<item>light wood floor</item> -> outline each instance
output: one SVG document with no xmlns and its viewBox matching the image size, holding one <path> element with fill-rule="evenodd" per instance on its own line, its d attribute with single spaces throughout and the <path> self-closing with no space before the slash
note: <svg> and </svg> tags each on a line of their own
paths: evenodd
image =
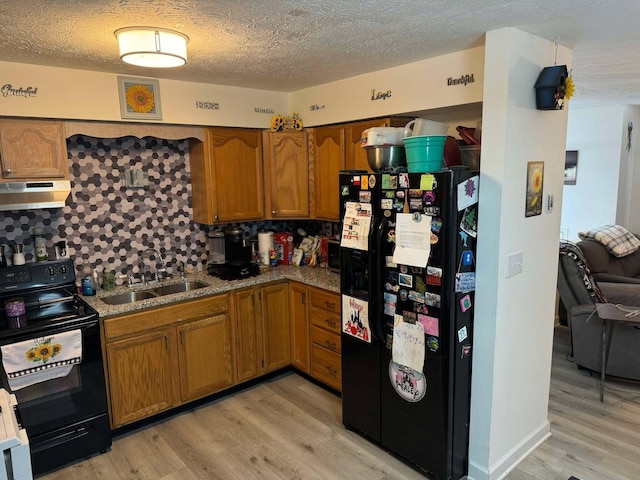
<svg viewBox="0 0 640 480">
<path fill-rule="evenodd" d="M 419 479 L 425 478 L 390 455 L 341 426 L 340 398 L 291 372 L 236 394 L 116 438 L 110 451 L 44 476 L 43 480 L 135 479 L 140 480 L 248 479 Z M 640 385 L 607 381 L 604 405 L 599 402 L 598 379 L 578 370 L 565 358 L 568 352 L 568 333 L 565 327 L 556 327 L 549 411 L 552 436 L 507 476 L 508 480 L 566 480 L 572 475 L 585 480 L 635 480 L 640 478 Z"/>
</svg>

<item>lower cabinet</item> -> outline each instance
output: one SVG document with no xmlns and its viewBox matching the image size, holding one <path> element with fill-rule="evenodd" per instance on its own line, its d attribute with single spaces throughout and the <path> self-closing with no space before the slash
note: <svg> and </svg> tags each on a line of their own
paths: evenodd
<svg viewBox="0 0 640 480">
<path fill-rule="evenodd" d="M 340 299 L 339 294 L 293 282 L 290 285 L 290 293 L 291 365 L 307 374 L 341 392 L 342 385 L 341 367 L 340 312 Z"/>
<path fill-rule="evenodd" d="M 232 293 L 234 306 L 236 337 L 236 351 L 237 379 L 239 383 L 290 365 L 289 315 L 288 282 L 282 282 L 265 286 L 253 287 L 237 290 Z"/>
<path fill-rule="evenodd" d="M 106 368 L 109 387 L 111 421 L 113 429 L 119 427 L 226 388 L 235 383 L 234 352 L 234 334 L 228 308 L 228 295 L 222 295 L 106 319 L 103 323 L 103 331 L 106 355 Z"/>
</svg>

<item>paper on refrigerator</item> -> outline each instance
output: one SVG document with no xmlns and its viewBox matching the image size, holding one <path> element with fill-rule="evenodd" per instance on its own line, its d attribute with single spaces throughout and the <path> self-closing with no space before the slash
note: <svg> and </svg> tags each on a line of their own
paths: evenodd
<svg viewBox="0 0 640 480">
<path fill-rule="evenodd" d="M 341 238 L 341 247 L 356 249 L 368 251 L 368 241 L 371 224 L 372 208 L 371 204 L 355 202 L 347 202 L 343 222 L 343 228 Z"/>
<path fill-rule="evenodd" d="M 422 372 L 425 358 L 425 332 L 422 324 L 418 322 L 413 324 L 405 321 L 401 315 L 395 315 L 394 322 L 392 349 L 392 361 L 410 368 L 418 372 Z"/>
<path fill-rule="evenodd" d="M 393 263 L 419 267 L 426 267 L 430 254 L 431 238 L 431 216 L 418 213 L 404 214 L 399 213 L 396 217 L 395 239 L 396 243 L 393 255 Z"/>
</svg>

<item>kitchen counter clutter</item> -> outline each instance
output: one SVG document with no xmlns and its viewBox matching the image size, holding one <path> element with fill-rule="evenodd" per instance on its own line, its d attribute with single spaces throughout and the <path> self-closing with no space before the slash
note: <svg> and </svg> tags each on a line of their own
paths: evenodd
<svg viewBox="0 0 640 480">
<path fill-rule="evenodd" d="M 83 300 L 98 311 L 101 319 L 149 308 L 153 308 L 193 299 L 227 292 L 248 287 L 284 280 L 290 280 L 337 293 L 340 289 L 340 281 L 339 274 L 322 268 L 315 268 L 288 266 L 278 266 L 264 271 L 259 275 L 245 279 L 229 281 L 223 280 L 204 274 L 187 275 L 184 279 L 175 278 L 159 283 L 154 283 L 147 285 L 137 284 L 132 287 L 122 286 L 110 291 L 100 291 L 96 296 L 83 296 Z M 154 297 L 120 305 L 111 305 L 106 303 L 101 299 L 129 292 L 145 291 L 161 286 L 177 284 L 186 281 L 195 281 L 205 283 L 206 287 L 179 293 Z"/>
<path fill-rule="evenodd" d="M 203 274 L 146 285 L 123 287 L 83 298 L 100 313 L 102 347 L 108 388 L 110 425 L 113 430 L 210 395 L 290 366 L 337 390 L 341 389 L 341 378 L 339 337 L 329 332 L 312 335 L 312 324 L 336 324 L 339 332 L 339 275 L 326 269 L 281 266 L 267 269 L 260 275 L 240 280 L 227 281 Z M 328 311 L 313 314 L 315 304 Z M 123 304 L 108 304 L 117 300 L 123 300 Z"/>
</svg>

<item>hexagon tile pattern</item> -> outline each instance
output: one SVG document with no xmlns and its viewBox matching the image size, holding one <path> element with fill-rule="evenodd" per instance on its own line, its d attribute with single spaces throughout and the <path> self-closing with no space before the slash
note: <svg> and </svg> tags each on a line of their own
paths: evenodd
<svg viewBox="0 0 640 480">
<path fill-rule="evenodd" d="M 155 254 L 148 252 L 143 256 L 147 248 L 155 248 L 164 256 L 169 272 L 174 273 L 178 261 L 202 270 L 207 261 L 208 249 L 207 234 L 212 227 L 192 222 L 192 205 L 188 141 L 127 137 L 105 140 L 75 134 L 66 141 L 70 162 L 72 191 L 64 208 L 0 212 L 0 231 L 4 231 L 4 238 L 0 238 L 0 244 L 11 246 L 16 243 L 23 243 L 27 262 L 35 261 L 32 232 L 36 226 L 43 227 L 51 259 L 54 243 L 66 239 L 69 254 L 79 270 L 86 259 L 100 274 L 104 269 L 114 270 L 117 275 L 132 274 L 139 278 L 140 263 L 143 259 L 149 269 L 158 261 Z M 258 230 L 296 231 L 299 226 L 312 235 L 325 232 L 336 234 L 339 224 L 312 221 L 292 222 L 261 221 L 240 223 L 247 238 L 256 238 Z M 124 185 L 127 170 L 142 170 L 148 179 L 148 186 L 131 188 Z M 10 262 L 10 248 L 6 248 L 7 256 Z M 118 278 L 117 282 L 120 286 L 124 279 Z"/>
<path fill-rule="evenodd" d="M 175 141 L 147 137 L 140 139 L 129 137 L 101 139 L 77 135 L 69 138 L 67 144 L 71 170 L 72 191 L 65 208 L 20 211 L 0 213 L 0 227 L 5 233 L 4 244 L 24 243 L 26 261 L 34 261 L 32 231 L 35 226 L 44 226 L 47 245 L 51 248 L 58 240 L 67 240 L 69 254 L 79 268 L 85 259 L 100 272 L 106 268 L 114 270 L 118 273 L 133 273 L 137 275 L 142 253 L 146 248 L 156 248 L 165 256 L 168 267 L 174 267 L 178 260 L 196 266 L 207 261 L 206 227 L 192 222 L 191 189 L 188 155 L 188 141 Z M 148 186 L 131 188 L 125 186 L 125 174 L 130 169 L 143 171 L 148 177 Z M 150 268 L 157 259 L 152 253 L 144 258 Z"/>
</svg>

